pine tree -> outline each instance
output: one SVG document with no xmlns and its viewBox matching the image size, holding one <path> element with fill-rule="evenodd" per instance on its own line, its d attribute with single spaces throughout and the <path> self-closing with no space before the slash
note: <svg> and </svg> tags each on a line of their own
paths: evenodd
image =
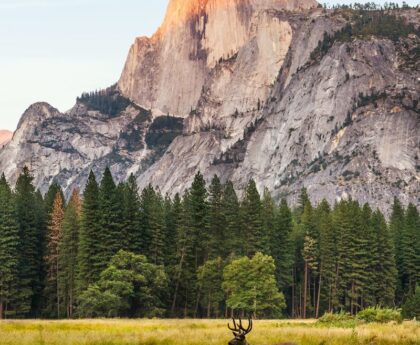
<svg viewBox="0 0 420 345">
<path fill-rule="evenodd" d="M 414 293 L 420 274 L 420 223 L 418 210 L 413 204 L 409 204 L 407 208 L 403 230 L 401 236 L 401 245 L 402 279 L 403 291 L 406 293 Z"/>
<path fill-rule="evenodd" d="M 405 214 L 404 209 L 398 199 L 394 197 L 394 202 L 392 207 L 392 211 L 389 224 L 391 235 L 393 239 L 395 254 L 396 265 L 398 272 L 397 288 L 396 297 L 396 301 L 399 305 L 402 301 L 404 296 L 403 287 L 402 273 L 404 269 L 402 259 L 403 254 L 402 250 L 401 245 L 402 234 L 404 230 L 404 226 Z"/>
<path fill-rule="evenodd" d="M 292 213 L 287 203 L 286 199 L 282 199 L 278 210 L 275 217 L 274 229 L 271 242 L 271 253 L 276 265 L 276 273 L 277 283 L 280 289 L 283 290 L 291 285 L 292 281 L 293 248 L 293 244 L 291 240 L 291 235 L 293 227 Z"/>
<path fill-rule="evenodd" d="M 251 179 L 249 182 L 245 191 L 245 195 L 241 207 L 241 216 L 243 228 L 242 240 L 245 242 L 245 252 L 247 256 L 251 256 L 264 249 L 263 231 L 262 224 L 262 207 L 260 195 L 257 189 L 255 181 Z"/>
<path fill-rule="evenodd" d="M 223 210 L 222 206 L 223 190 L 222 186 L 218 177 L 214 175 L 214 177 L 209 188 L 208 215 L 208 242 L 209 258 L 214 259 L 225 254 L 226 250 L 225 249 L 225 219 Z"/>
<path fill-rule="evenodd" d="M 149 228 L 151 235 L 151 242 L 149 252 L 149 256 L 150 262 L 156 265 L 160 265 L 164 264 L 165 260 L 165 230 L 164 207 L 164 202 L 162 197 L 159 192 L 154 192 L 152 196 L 151 203 L 149 210 L 148 221 Z"/>
<path fill-rule="evenodd" d="M 239 218 L 240 212 L 240 206 L 239 201 L 232 182 L 228 181 L 224 188 L 222 200 L 222 209 L 224 214 L 225 226 L 225 234 L 226 242 L 224 246 L 225 251 L 222 256 L 223 257 L 235 256 L 245 255 L 244 243 L 245 241 L 241 238 L 242 234 L 241 223 Z"/>
<path fill-rule="evenodd" d="M 45 297 L 45 301 L 44 314 L 48 317 L 53 317 L 60 318 L 61 315 L 60 310 L 60 302 L 61 292 L 59 288 L 59 277 L 61 274 L 59 262 L 59 258 L 60 254 L 59 249 L 59 244 L 62 237 L 62 233 L 64 214 L 64 209 L 63 200 L 59 191 L 56 195 L 51 213 L 49 217 L 50 221 L 48 226 L 47 245 L 46 255 L 44 259 L 46 264 L 46 269 L 47 273 L 45 289 L 44 293 Z"/>
<path fill-rule="evenodd" d="M 191 187 L 189 196 L 190 226 L 195 258 L 195 269 L 202 265 L 208 257 L 209 253 L 209 249 L 207 248 L 207 244 L 209 241 L 207 221 L 207 215 L 208 209 L 206 184 L 202 175 L 199 171 L 195 176 L 195 177 Z"/>
<path fill-rule="evenodd" d="M 124 248 L 125 241 L 121 237 L 122 202 L 121 197 L 113 179 L 110 169 L 106 167 L 99 189 L 99 213 L 100 217 L 99 222 L 100 226 L 99 239 L 99 252 L 96 258 L 96 265 L 99 272 L 103 271 L 107 266 L 112 257 L 120 250 Z"/>
<path fill-rule="evenodd" d="M 53 182 L 50 186 L 44 198 L 45 208 L 45 210 L 48 216 L 52 214 L 51 213 L 53 209 L 55 198 L 56 200 L 57 193 L 59 193 L 64 202 L 65 198 L 62 190 L 59 184 L 55 182 Z"/>
<path fill-rule="evenodd" d="M 99 188 L 94 173 L 90 172 L 86 187 L 84 193 L 84 197 L 82 205 L 78 252 L 78 267 L 77 288 L 79 292 L 83 291 L 91 284 L 95 282 L 99 279 L 99 275 L 101 271 L 98 263 L 100 252 L 99 250 L 100 238 L 99 234 L 101 230 L 100 224 L 99 199 L 98 201 Z"/>
<path fill-rule="evenodd" d="M 80 227 L 81 203 L 78 190 L 74 190 L 64 214 L 62 229 L 62 239 L 59 245 L 59 264 L 60 270 L 59 283 L 59 291 L 64 304 L 63 308 L 66 312 L 66 316 L 71 319 L 74 315 L 74 311 L 76 302 L 76 284 L 78 255 L 78 250 Z"/>
<path fill-rule="evenodd" d="M 369 205 L 365 204 L 363 207 L 361 215 L 362 219 L 361 225 L 362 227 L 362 239 L 360 239 L 361 246 L 360 250 L 362 254 L 361 260 L 361 264 L 364 268 L 364 272 L 362 280 L 363 282 L 363 294 L 360 307 L 364 308 L 377 305 L 377 292 L 379 289 L 379 280 L 381 279 L 380 264 L 379 259 L 380 255 L 378 252 L 378 230 L 373 217 L 373 213 Z"/>
<path fill-rule="evenodd" d="M 129 251 L 136 254 L 141 254 L 144 248 L 142 228 L 141 226 L 140 199 L 138 193 L 138 188 L 135 177 L 132 173 L 123 187 L 123 217 L 121 221 L 122 223 L 122 233 L 126 240 L 126 246 Z"/>
<path fill-rule="evenodd" d="M 19 278 L 18 291 L 13 302 L 15 306 L 16 314 L 20 316 L 29 316 L 36 317 L 40 312 L 42 284 L 43 275 L 42 268 L 42 263 L 43 233 L 44 229 L 40 228 L 43 214 L 39 214 L 40 209 L 39 198 L 36 194 L 35 189 L 32 183 L 34 180 L 26 166 L 18 179 L 16 185 L 16 207 L 20 241 L 19 250 Z"/>
<path fill-rule="evenodd" d="M 3 173 L 0 179 L 0 321 L 7 312 L 7 308 L 14 295 L 18 277 L 19 251 L 19 238 L 18 225 L 16 221 L 16 214 L 14 197 Z"/>
<path fill-rule="evenodd" d="M 261 247 L 259 251 L 266 255 L 272 255 L 271 250 L 272 243 L 272 239 L 274 234 L 275 223 L 276 219 L 276 206 L 269 190 L 266 187 L 263 194 L 261 214 L 262 222 L 262 231 L 260 235 L 261 237 Z"/>
<path fill-rule="evenodd" d="M 319 267 L 319 233 L 316 225 L 314 211 L 310 202 L 306 202 L 301 220 L 301 224 L 304 235 L 304 241 L 302 255 L 305 264 L 304 268 L 303 305 L 303 311 L 302 315 L 304 319 L 308 316 L 307 309 L 309 306 L 311 310 L 315 307 L 315 287 L 311 293 L 312 279 L 316 279 Z"/>
<path fill-rule="evenodd" d="M 391 235 L 389 231 L 383 214 L 378 209 L 372 216 L 372 220 L 373 226 L 377 235 L 377 239 L 376 244 L 378 248 L 377 250 L 380 276 L 378 276 L 377 304 L 383 306 L 387 306 L 391 307 L 394 306 L 396 281 L 397 273 L 395 262 L 395 258 Z"/>
<path fill-rule="evenodd" d="M 326 310 L 332 312 L 335 299 L 334 292 L 334 285 L 336 273 L 337 261 L 336 234 L 332 223 L 331 210 L 328 202 L 324 199 L 319 205 L 316 210 L 315 213 L 316 220 L 319 231 L 319 258 L 320 262 L 316 312 L 314 317 L 318 318 L 321 313 L 320 309 Z"/>
</svg>

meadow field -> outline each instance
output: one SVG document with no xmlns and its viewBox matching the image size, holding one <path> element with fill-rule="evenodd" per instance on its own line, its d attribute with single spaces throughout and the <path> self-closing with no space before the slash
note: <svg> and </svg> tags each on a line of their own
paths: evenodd
<svg viewBox="0 0 420 345">
<path fill-rule="evenodd" d="M 226 326 L 227 321 L 219 320 L 112 320 L 43 321 L 14 321 L 8 320 L 0 322 L 0 345 L 132 345 L 226 345 L 232 337 Z M 358 344 L 381 345 L 401 344 L 420 345 L 420 323 L 411 321 L 400 324 L 372 324 L 360 325 L 354 328 L 333 328 L 321 326 L 313 321 L 256 321 L 252 332 L 247 339 L 251 345 L 273 345 L 281 342 L 292 341 L 300 345 L 354 345 Z"/>
</svg>

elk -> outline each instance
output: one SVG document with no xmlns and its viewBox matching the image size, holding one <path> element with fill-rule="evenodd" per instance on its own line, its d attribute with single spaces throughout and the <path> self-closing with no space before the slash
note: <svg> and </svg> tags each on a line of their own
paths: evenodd
<svg viewBox="0 0 420 345">
<path fill-rule="evenodd" d="M 251 332 L 251 331 L 253 327 L 252 319 L 250 317 L 248 320 L 248 326 L 247 328 L 243 327 L 241 318 L 238 323 L 234 318 L 232 318 L 233 322 L 233 326 L 232 328 L 228 322 L 228 328 L 233 332 L 234 338 L 227 344 L 232 345 L 250 345 L 246 340 L 246 335 Z M 276 345 L 295 345 L 297 344 L 289 343 L 283 343 L 279 344 Z"/>
</svg>

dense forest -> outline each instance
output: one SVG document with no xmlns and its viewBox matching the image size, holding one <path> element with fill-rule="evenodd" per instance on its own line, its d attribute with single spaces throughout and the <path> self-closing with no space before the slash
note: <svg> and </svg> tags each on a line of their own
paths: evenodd
<svg viewBox="0 0 420 345">
<path fill-rule="evenodd" d="M 256 317 L 283 317 L 303 318 L 318 317 L 327 312 L 345 311 L 352 314 L 370 306 L 410 306 L 411 310 L 418 310 L 419 290 L 415 293 L 420 271 L 420 218 L 416 206 L 411 204 L 406 208 L 395 198 L 389 220 L 379 211 L 353 200 L 342 200 L 333 205 L 323 201 L 316 205 L 312 204 L 306 190 L 302 190 L 297 208 L 291 209 L 284 199 L 277 205 L 267 189 L 260 195 L 253 180 L 249 182 L 240 200 L 232 183 L 222 184 L 216 175 L 208 186 L 199 172 L 191 187 L 184 195 L 164 196 L 150 185 L 139 194 L 134 175 L 124 183 L 116 184 L 108 168 L 99 182 L 91 172 L 82 197 L 76 189 L 67 202 L 58 184 L 53 184 L 45 196 L 35 190 L 30 172 L 26 167 L 12 190 L 3 174 L 0 180 L 0 316 L 10 318 L 62 318 L 111 316 L 128 317 L 215 317 L 251 314 Z"/>
</svg>

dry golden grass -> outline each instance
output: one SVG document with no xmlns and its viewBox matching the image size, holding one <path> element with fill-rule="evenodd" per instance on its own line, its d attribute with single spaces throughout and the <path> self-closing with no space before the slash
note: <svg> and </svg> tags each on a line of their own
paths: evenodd
<svg viewBox="0 0 420 345">
<path fill-rule="evenodd" d="M 0 321 L 0 345 L 131 345 L 226 345 L 232 337 L 226 326 L 226 321 L 216 320 L 78 320 L 74 321 Z M 420 324 L 415 322 L 406 322 L 400 325 L 394 324 L 381 325 L 377 324 L 362 325 L 355 328 L 336 328 L 320 327 L 312 321 L 292 321 L 255 321 L 254 330 L 248 340 L 253 345 L 272 345 L 283 342 L 295 342 L 300 345 L 382 345 L 401 344 L 420 345 Z"/>
</svg>

